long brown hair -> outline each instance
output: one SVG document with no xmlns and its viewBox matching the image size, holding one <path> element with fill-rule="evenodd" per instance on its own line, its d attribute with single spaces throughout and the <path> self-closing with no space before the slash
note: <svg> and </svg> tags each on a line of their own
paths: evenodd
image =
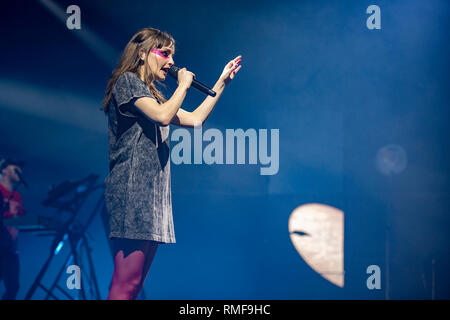
<svg viewBox="0 0 450 320">
<path fill-rule="evenodd" d="M 148 86 L 151 94 L 164 103 L 166 100 L 162 94 L 153 83 L 154 77 L 147 63 L 140 58 L 140 51 L 144 51 L 148 57 L 151 49 L 156 48 L 160 49 L 165 46 L 175 46 L 175 41 L 172 36 L 165 32 L 152 28 L 144 28 L 136 33 L 127 44 L 121 57 L 108 82 L 104 99 L 102 104 L 104 112 L 108 112 L 108 107 L 111 97 L 111 93 L 115 83 L 119 76 L 124 73 L 129 71 L 138 74 L 138 71 L 143 64 L 144 66 L 144 81 Z"/>
</svg>

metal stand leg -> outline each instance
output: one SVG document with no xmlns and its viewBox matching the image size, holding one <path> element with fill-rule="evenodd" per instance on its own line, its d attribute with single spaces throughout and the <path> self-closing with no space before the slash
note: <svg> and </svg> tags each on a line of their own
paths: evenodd
<svg viewBox="0 0 450 320">
<path fill-rule="evenodd" d="M 74 219 L 71 219 L 58 234 L 53 243 L 50 254 L 44 265 L 30 288 L 25 298 L 27 300 L 31 299 L 37 288 L 43 289 L 46 293 L 45 299 L 53 298 L 58 299 L 54 292 L 56 288 L 65 295 L 68 299 L 75 299 L 65 289 L 58 285 L 58 283 L 67 267 L 68 262 L 72 259 L 74 264 L 80 267 L 81 273 L 81 287 L 79 291 L 82 300 L 86 300 L 87 298 L 85 287 L 86 282 L 83 282 L 84 276 L 89 274 L 91 293 L 92 291 L 92 285 L 94 290 L 93 299 L 100 300 L 100 294 L 94 268 L 91 252 L 85 233 L 91 223 L 97 212 L 101 207 L 104 202 L 103 193 L 97 203 L 88 220 L 85 225 L 78 225 L 74 223 Z M 66 239 L 65 236 L 67 234 L 70 247 L 70 254 L 65 260 L 64 264 L 60 269 L 50 288 L 47 288 L 41 284 L 43 278 L 50 265 L 55 254 L 55 250 L 58 244 Z M 84 248 L 88 263 L 88 268 L 84 274 L 85 268 L 81 265 L 82 249 Z M 102 186 L 96 186 L 87 191 L 90 192 Z M 78 209 L 82 206 L 80 202 Z"/>
</svg>

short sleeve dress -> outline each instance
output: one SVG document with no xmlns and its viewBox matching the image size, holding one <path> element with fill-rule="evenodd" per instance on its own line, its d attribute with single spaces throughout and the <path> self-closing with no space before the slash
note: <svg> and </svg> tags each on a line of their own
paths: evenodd
<svg viewBox="0 0 450 320">
<path fill-rule="evenodd" d="M 108 111 L 109 166 L 110 171 L 105 180 L 105 202 L 109 217 L 109 237 L 142 240 L 150 240 L 165 243 L 175 243 L 175 237 L 172 212 L 170 166 L 169 126 L 160 126 L 141 113 L 133 104 L 138 97 L 151 97 L 158 101 L 150 92 L 147 86 L 134 72 L 124 72 L 117 80 L 113 88 Z"/>
</svg>

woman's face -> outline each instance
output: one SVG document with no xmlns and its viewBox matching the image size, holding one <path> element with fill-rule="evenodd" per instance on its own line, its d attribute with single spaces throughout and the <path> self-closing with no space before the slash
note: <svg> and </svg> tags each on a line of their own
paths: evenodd
<svg viewBox="0 0 450 320">
<path fill-rule="evenodd" d="M 149 53 L 147 58 L 147 62 L 149 66 L 151 71 L 155 76 L 157 80 L 161 81 L 165 80 L 167 74 L 170 68 L 170 67 L 174 65 L 173 56 L 175 52 L 174 46 L 166 46 L 159 49 L 152 49 Z"/>
</svg>

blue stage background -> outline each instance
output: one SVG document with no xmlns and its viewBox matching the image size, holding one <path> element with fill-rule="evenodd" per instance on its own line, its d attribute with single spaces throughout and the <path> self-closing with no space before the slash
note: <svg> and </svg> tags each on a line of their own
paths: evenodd
<svg viewBox="0 0 450 320">
<path fill-rule="evenodd" d="M 200 81 L 213 85 L 227 62 L 239 54 L 243 56 L 242 69 L 223 95 L 203 129 L 280 129 L 279 173 L 271 176 L 259 175 L 260 165 L 172 165 L 173 209 L 177 244 L 160 246 L 145 285 L 147 299 L 385 299 L 384 277 L 381 290 L 368 290 L 366 267 L 375 264 L 385 270 L 385 235 L 387 221 L 391 231 L 391 262 L 390 299 L 431 299 L 431 262 L 435 260 L 435 298 L 449 299 L 449 129 L 449 2 L 445 0 L 375 1 L 310 0 L 306 1 L 247 1 L 243 2 L 177 1 L 162 2 L 138 1 L 18 1 L 2 6 L 2 51 L 0 85 L 0 155 L 26 159 L 24 174 L 30 182 L 30 190 L 21 189 L 26 211 L 31 214 L 51 215 L 54 211 L 41 205 L 50 185 L 82 178 L 90 173 L 99 174 L 101 181 L 108 173 L 107 122 L 100 109 L 107 80 L 128 40 L 139 29 L 150 26 L 169 32 L 176 40 L 175 64 L 192 70 Z M 345 287 L 340 289 L 319 276 L 300 257 L 289 239 L 288 218 L 295 207 L 313 202 L 331 205 L 345 211 Z M 18 298 L 23 299 L 49 252 L 51 238 L 22 233 L 19 244 L 21 255 L 21 287 Z M 102 298 L 106 298 L 113 269 L 112 259 L 101 220 L 98 214 L 88 231 Z M 376 156 L 379 149 L 392 143 L 406 150 L 408 162 L 404 171 L 389 178 L 377 171 Z M 81 7 L 82 30 L 70 30 L 48 8 L 49 3 L 57 4 L 63 10 L 73 3 Z M 368 30 L 366 9 L 371 3 L 381 7 L 381 30 Z M 190 111 L 203 100 L 203 95 L 191 88 L 182 107 Z M 88 216 L 101 193 L 97 192 L 83 207 L 82 216 Z M 174 90 L 174 80 L 167 79 L 166 97 Z M 87 43 L 80 34 L 91 35 Z"/>
</svg>

